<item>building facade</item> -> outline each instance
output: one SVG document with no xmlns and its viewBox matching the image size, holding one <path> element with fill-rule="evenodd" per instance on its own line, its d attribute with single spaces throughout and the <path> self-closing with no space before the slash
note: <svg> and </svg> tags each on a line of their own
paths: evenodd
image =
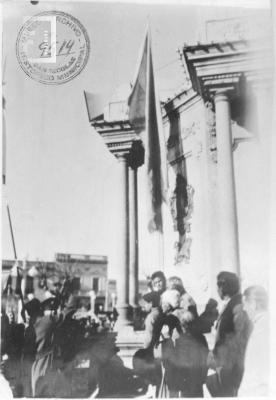
<svg viewBox="0 0 276 400">
<path fill-rule="evenodd" d="M 164 125 L 167 137 L 169 170 L 171 191 L 170 204 L 175 229 L 178 233 L 176 244 L 175 264 L 183 267 L 183 277 L 192 291 L 196 294 L 201 284 L 206 293 L 214 292 L 217 273 L 222 270 L 228 270 L 236 273 L 241 277 L 243 286 L 259 282 L 268 287 L 269 275 L 269 246 L 270 202 L 269 189 L 271 180 L 270 157 L 273 81 L 272 47 L 270 38 L 215 42 L 182 47 L 182 55 L 187 68 L 190 84 L 187 88 L 165 104 Z"/>
<path fill-rule="evenodd" d="M 166 221 L 163 235 L 164 251 L 164 271 L 167 276 L 177 275 L 182 278 L 185 286 L 199 304 L 204 305 L 210 296 L 216 296 L 216 276 L 220 270 L 232 271 L 240 276 L 243 288 L 251 284 L 258 283 L 268 287 L 270 268 L 269 262 L 270 244 L 270 196 L 269 191 L 271 179 L 270 157 L 273 81 L 273 60 L 271 22 L 269 18 L 261 21 L 248 18 L 232 18 L 206 22 L 201 25 L 205 30 L 203 41 L 193 45 L 184 45 L 179 51 L 186 83 L 177 94 L 163 103 L 163 124 L 167 147 L 167 158 L 169 181 L 169 201 L 163 208 Z M 158 265 L 148 261 L 154 249 L 154 241 L 148 236 L 146 250 L 143 229 L 144 223 L 139 212 L 144 181 L 136 171 L 144 161 L 140 151 L 141 139 L 130 127 L 127 114 L 126 99 L 121 98 L 104 109 L 102 114 L 94 118 L 89 118 L 91 124 L 103 138 L 110 152 L 116 156 L 122 173 L 121 205 L 120 213 L 122 225 L 118 230 L 118 238 L 121 244 L 119 255 L 121 270 L 118 279 L 121 308 L 125 308 L 136 299 L 138 277 L 146 264 L 156 269 Z M 138 150 L 135 158 L 132 153 L 135 146 Z M 134 169 L 134 179 L 132 159 L 137 159 Z M 136 247 L 139 238 L 139 256 Z M 122 111 L 116 113 L 115 105 Z M 139 179 L 137 196 L 137 174 Z"/>
</svg>

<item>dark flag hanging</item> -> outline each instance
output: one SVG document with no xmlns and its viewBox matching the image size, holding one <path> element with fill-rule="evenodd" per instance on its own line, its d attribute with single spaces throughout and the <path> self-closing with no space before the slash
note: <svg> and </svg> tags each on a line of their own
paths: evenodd
<svg viewBox="0 0 276 400">
<path fill-rule="evenodd" d="M 150 232 L 158 231 L 163 233 L 162 208 L 162 204 L 166 197 L 165 195 L 167 182 L 166 158 L 165 145 L 162 127 L 161 109 L 160 104 L 157 99 L 152 56 L 150 33 L 148 28 L 143 44 L 137 71 L 132 90 L 128 100 L 129 110 L 129 119 L 130 123 L 135 130 L 140 133 L 145 132 L 143 139 L 145 147 L 145 164 L 147 173 L 148 191 L 150 195 L 149 220 L 148 227 Z"/>
</svg>

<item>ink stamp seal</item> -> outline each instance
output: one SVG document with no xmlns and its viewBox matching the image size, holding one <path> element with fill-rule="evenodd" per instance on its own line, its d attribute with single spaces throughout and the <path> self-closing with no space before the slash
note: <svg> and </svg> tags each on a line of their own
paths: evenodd
<svg viewBox="0 0 276 400">
<path fill-rule="evenodd" d="M 90 54 L 90 41 L 87 32 L 79 20 L 66 13 L 57 11 L 47 11 L 38 14 L 28 19 L 23 25 L 19 32 L 16 43 L 16 53 L 19 64 L 25 73 L 31 78 L 41 83 L 51 85 L 56 85 L 66 83 L 79 75 L 86 65 Z"/>
</svg>

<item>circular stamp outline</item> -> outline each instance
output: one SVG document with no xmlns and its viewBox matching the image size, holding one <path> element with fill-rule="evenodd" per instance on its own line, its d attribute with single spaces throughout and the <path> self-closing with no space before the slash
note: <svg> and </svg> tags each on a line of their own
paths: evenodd
<svg viewBox="0 0 276 400">
<path fill-rule="evenodd" d="M 52 10 L 54 11 L 46 11 L 36 14 L 28 19 L 23 25 L 20 30 L 17 36 L 16 45 L 16 54 L 18 62 L 21 68 L 25 74 L 35 81 L 43 84 L 50 85 L 60 85 L 68 82 L 72 80 L 78 76 L 83 70 L 86 66 L 90 55 L 90 50 L 91 48 L 90 43 L 90 39 L 86 30 L 82 23 L 76 18 L 69 14 L 62 11 Z M 87 50 L 84 59 L 82 67 L 74 74 L 63 80 L 59 81 L 46 81 L 40 78 L 33 76 L 30 72 L 26 71 L 22 65 L 21 58 L 19 54 L 19 45 L 22 34 L 25 29 L 35 17 L 45 16 L 46 15 L 59 15 L 71 19 L 80 29 L 85 39 Z"/>
</svg>

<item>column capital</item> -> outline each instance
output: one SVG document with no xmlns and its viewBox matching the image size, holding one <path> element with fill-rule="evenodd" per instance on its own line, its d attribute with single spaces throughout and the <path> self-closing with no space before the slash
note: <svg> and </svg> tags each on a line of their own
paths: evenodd
<svg viewBox="0 0 276 400">
<path fill-rule="evenodd" d="M 144 158 L 145 152 L 144 147 L 141 140 L 137 141 L 133 141 L 131 149 L 128 155 L 128 164 L 130 168 L 134 170 L 140 167 L 144 162 Z"/>
<path fill-rule="evenodd" d="M 215 92 L 214 97 L 216 102 L 221 101 L 229 101 L 229 91 L 228 91 L 224 89 L 220 89 Z"/>
<path fill-rule="evenodd" d="M 144 162 L 144 156 L 145 152 L 144 147 L 142 143 L 143 142 L 139 140 L 135 140 L 128 149 L 114 151 L 114 149 L 112 152 L 116 158 L 119 162 L 127 163 L 128 167 L 129 167 L 134 170 L 135 170 L 141 166 Z"/>
<path fill-rule="evenodd" d="M 128 157 L 129 153 L 127 152 L 121 152 L 115 153 L 114 151 L 113 155 L 114 154 L 116 158 L 119 162 L 126 163 L 128 161 Z"/>
<path fill-rule="evenodd" d="M 137 134 L 131 126 L 128 120 L 118 121 L 106 121 L 106 120 L 97 118 L 91 121 L 91 125 L 96 129 L 103 139 L 109 151 L 117 158 L 119 162 L 123 162 L 127 161 L 129 168 L 136 169 L 144 163 L 144 147 L 142 143 L 140 135 Z"/>
<path fill-rule="evenodd" d="M 213 91 L 214 101 L 216 103 L 220 102 L 221 101 L 225 101 L 230 102 L 232 95 L 233 97 L 234 92 L 234 88 L 232 87 L 227 87 L 223 88 L 220 88 Z"/>
</svg>

